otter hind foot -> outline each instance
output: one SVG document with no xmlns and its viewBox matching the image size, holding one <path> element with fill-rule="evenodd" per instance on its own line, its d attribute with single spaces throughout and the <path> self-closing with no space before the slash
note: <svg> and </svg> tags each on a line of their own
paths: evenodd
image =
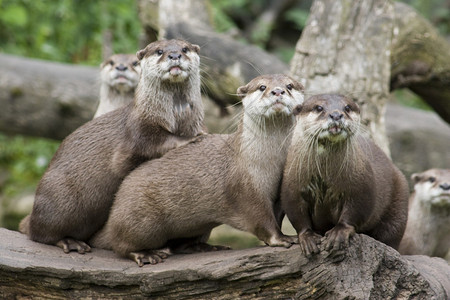
<svg viewBox="0 0 450 300">
<path fill-rule="evenodd" d="M 321 238 L 323 237 L 316 233 L 311 230 L 306 230 L 306 231 L 299 234 L 299 242 L 300 248 L 303 254 L 308 257 L 312 256 L 314 254 L 318 254 L 320 251 L 318 245 L 321 244 Z"/>
<path fill-rule="evenodd" d="M 355 229 L 353 226 L 346 224 L 337 224 L 335 227 L 325 233 L 323 240 L 325 246 L 325 250 L 331 251 L 329 250 L 335 251 L 343 249 L 344 247 L 348 247 L 350 238 L 355 234 Z"/>
<path fill-rule="evenodd" d="M 167 252 L 159 250 L 143 250 L 145 251 L 131 252 L 128 254 L 128 258 L 129 258 L 137 263 L 139 267 L 141 267 L 145 264 L 151 264 L 153 265 L 158 263 L 162 263 L 169 255 Z"/>
<path fill-rule="evenodd" d="M 76 251 L 80 254 L 84 254 L 87 252 L 91 252 L 91 247 L 87 244 L 85 242 L 76 240 L 71 238 L 63 238 L 63 239 L 57 242 L 56 245 L 57 246 L 61 248 L 62 248 L 65 253 L 69 253 L 71 251 Z"/>
<path fill-rule="evenodd" d="M 268 242 L 266 242 L 267 245 L 273 247 L 283 247 L 288 248 L 292 246 L 293 244 L 297 244 L 298 243 L 298 239 L 297 236 L 288 236 L 284 235 L 280 234 L 282 235 L 273 236 L 270 238 Z"/>
<path fill-rule="evenodd" d="M 174 253 L 181 254 L 189 254 L 201 252 L 207 252 L 225 250 L 230 250 L 231 248 L 226 246 L 216 245 L 210 245 L 206 243 L 197 243 L 193 244 L 184 244 L 178 245 L 174 247 L 171 247 L 171 249 Z"/>
</svg>

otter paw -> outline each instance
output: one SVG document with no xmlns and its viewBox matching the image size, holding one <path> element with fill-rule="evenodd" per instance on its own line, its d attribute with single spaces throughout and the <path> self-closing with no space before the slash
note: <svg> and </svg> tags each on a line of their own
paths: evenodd
<svg viewBox="0 0 450 300">
<path fill-rule="evenodd" d="M 231 248 L 226 246 L 216 245 L 210 245 L 206 243 L 197 243 L 195 244 L 182 244 L 175 247 L 171 247 L 171 249 L 174 253 L 181 254 L 189 254 L 201 252 L 219 251 L 222 250 L 230 250 Z"/>
<path fill-rule="evenodd" d="M 321 236 L 310 230 L 305 231 L 299 234 L 298 239 L 299 245 L 302 252 L 305 256 L 309 257 L 320 252 L 320 250 L 318 246 L 321 242 Z"/>
<path fill-rule="evenodd" d="M 64 238 L 56 243 L 56 246 L 62 248 L 65 253 L 69 253 L 71 251 L 76 251 L 80 254 L 85 254 L 85 252 L 91 252 L 91 247 L 87 244 L 85 242 L 76 240 L 71 238 Z"/>
<path fill-rule="evenodd" d="M 163 251 L 153 250 L 144 250 L 146 251 L 130 252 L 128 255 L 129 258 L 137 263 L 139 267 L 141 267 L 145 264 L 151 264 L 153 265 L 158 263 L 162 263 L 169 255 L 169 254 Z"/>
<path fill-rule="evenodd" d="M 330 251 L 328 250 L 336 251 L 341 249 L 344 247 L 348 247 L 350 238 L 355 234 L 355 230 L 353 226 L 345 224 L 337 224 L 335 227 L 325 233 L 323 240 L 324 244 L 324 249 Z"/>
<path fill-rule="evenodd" d="M 269 242 L 266 242 L 266 244 L 272 247 L 283 247 L 288 248 L 292 246 L 293 244 L 298 243 L 298 240 L 296 236 L 291 236 L 281 235 L 279 236 L 274 236 L 270 238 Z"/>
</svg>

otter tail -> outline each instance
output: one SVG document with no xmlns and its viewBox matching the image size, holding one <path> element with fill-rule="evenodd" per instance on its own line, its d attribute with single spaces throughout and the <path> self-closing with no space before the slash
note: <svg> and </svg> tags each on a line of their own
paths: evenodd
<svg viewBox="0 0 450 300">
<path fill-rule="evenodd" d="M 29 233 L 29 225 L 30 215 L 28 215 L 22 219 L 19 225 L 19 230 L 20 232 L 28 235 Z"/>
</svg>

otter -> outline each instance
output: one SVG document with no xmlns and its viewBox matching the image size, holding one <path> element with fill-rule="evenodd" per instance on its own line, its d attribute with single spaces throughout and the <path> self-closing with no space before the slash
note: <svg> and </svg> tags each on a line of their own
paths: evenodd
<svg viewBox="0 0 450 300">
<path fill-rule="evenodd" d="M 325 250 L 335 253 L 347 246 L 351 237 L 357 232 L 366 234 L 392 247 L 397 248 L 404 232 L 407 219 L 408 195 L 408 185 L 404 176 L 376 144 L 365 135 L 360 120 L 359 106 L 349 98 L 338 94 L 322 94 L 310 97 L 298 108 L 299 114 L 286 162 L 280 197 L 282 207 L 298 234 L 301 251 L 307 256 L 321 252 L 317 244 L 322 242 Z"/>
<path fill-rule="evenodd" d="M 282 235 L 276 220 L 273 207 L 278 191 L 292 129 L 295 122 L 294 112 L 297 105 L 303 102 L 303 86 L 289 76 L 278 74 L 258 76 L 236 92 L 244 97 L 242 101 L 244 111 L 236 132 L 230 135 L 218 134 L 204 136 L 198 141 L 171 151 L 161 158 L 144 163 L 126 177 L 118 191 L 106 225 L 91 241 L 93 247 L 112 249 L 121 256 L 133 259 L 140 267 L 147 263 L 155 264 L 167 257 L 167 253 L 157 250 L 170 246 L 173 240 L 182 239 L 192 239 L 198 243 L 194 247 L 200 251 L 212 250 L 199 242 L 207 239 L 195 237 L 208 236 L 212 229 L 221 224 L 228 224 L 238 229 L 250 232 L 269 245 L 289 247 L 297 238 Z"/>
<path fill-rule="evenodd" d="M 152 43 L 137 53 L 142 69 L 134 101 L 124 106 L 90 121 L 68 136 L 60 145 L 38 185 L 32 212 L 20 224 L 20 231 L 27 234 L 31 240 L 61 247 L 66 253 L 74 249 L 82 254 L 91 249 L 87 242 L 92 235 L 102 227 L 106 221 L 115 194 L 125 176 L 144 161 L 160 157 L 166 152 L 189 142 L 198 135 L 203 133 L 203 109 L 200 91 L 200 68 L 199 47 L 182 40 L 164 40 Z"/>
<path fill-rule="evenodd" d="M 404 236 L 399 247 L 399 253 L 407 255 L 419 254 L 444 258 L 450 262 L 450 169 L 438 169 L 434 168 L 421 173 L 414 173 L 411 178 L 414 183 L 414 191 L 411 195 L 409 201 L 410 205 L 407 224 Z"/>
<path fill-rule="evenodd" d="M 94 118 L 123 106 L 133 101 L 135 90 L 139 81 L 141 70 L 139 62 L 135 54 L 115 54 L 106 59 L 101 65 L 101 76 L 100 99 L 98 107 L 95 113 Z"/>
</svg>

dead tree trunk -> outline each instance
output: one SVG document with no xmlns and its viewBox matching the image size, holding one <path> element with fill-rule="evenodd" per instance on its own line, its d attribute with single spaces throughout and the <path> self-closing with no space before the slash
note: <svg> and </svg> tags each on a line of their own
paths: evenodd
<svg viewBox="0 0 450 300">
<path fill-rule="evenodd" d="M 363 112 L 362 121 L 369 129 L 372 136 L 385 152 L 389 153 L 388 141 L 386 137 L 384 119 L 385 107 L 389 94 L 390 62 L 390 53 L 394 20 L 394 13 L 393 4 L 389 1 L 382 0 L 366 1 L 340 0 L 316 0 L 312 6 L 308 22 L 296 47 L 296 52 L 291 62 L 291 73 L 297 78 L 304 81 L 307 93 L 314 94 L 332 92 L 340 92 L 354 97 Z"/>
<path fill-rule="evenodd" d="M 302 256 L 297 245 L 287 249 L 281 248 L 261 247 L 236 251 L 222 251 L 169 257 L 164 263 L 156 265 L 146 265 L 140 269 L 133 261 L 119 258 L 110 251 L 94 249 L 92 253 L 81 255 L 77 253 L 64 254 L 60 248 L 31 242 L 23 235 L 17 232 L 0 229 L 0 264 L 0 299 L 99 299 L 224 299 L 408 299 L 446 299 L 450 292 L 450 267 L 444 259 L 421 256 L 401 257 L 397 251 L 364 235 L 356 235 L 342 258 L 332 260 L 325 251 L 310 259 Z"/>
</svg>

